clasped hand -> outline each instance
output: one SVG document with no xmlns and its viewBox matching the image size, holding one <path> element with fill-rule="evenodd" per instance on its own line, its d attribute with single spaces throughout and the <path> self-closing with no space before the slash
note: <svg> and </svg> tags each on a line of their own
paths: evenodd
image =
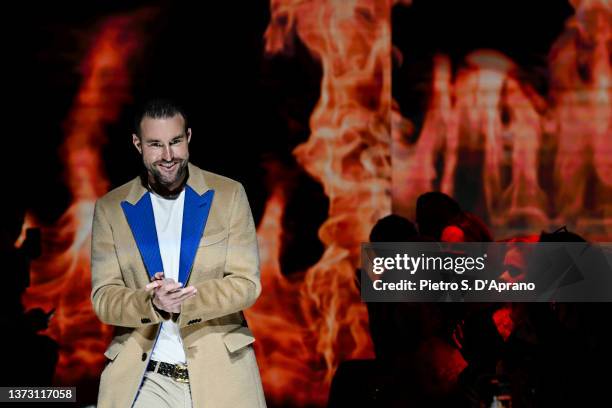
<svg viewBox="0 0 612 408">
<path fill-rule="evenodd" d="M 177 282 L 170 278 L 165 279 L 163 272 L 157 272 L 150 283 L 145 286 L 145 289 L 153 293 L 152 301 L 155 307 L 169 313 L 181 313 L 181 306 L 184 301 L 196 295 L 197 289 L 193 286 L 182 288 L 182 283 Z"/>
</svg>

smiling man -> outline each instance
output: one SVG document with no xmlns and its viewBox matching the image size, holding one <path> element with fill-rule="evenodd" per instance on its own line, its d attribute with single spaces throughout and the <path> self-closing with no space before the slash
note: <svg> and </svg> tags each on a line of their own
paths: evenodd
<svg viewBox="0 0 612 408">
<path fill-rule="evenodd" d="M 136 132 L 132 136 L 134 145 L 142 156 L 144 165 L 147 171 L 147 177 L 149 185 L 154 191 L 165 197 L 178 195 L 182 189 L 182 184 L 186 180 L 189 155 L 188 146 L 191 139 L 191 129 L 187 127 L 185 116 L 170 105 L 159 104 L 156 106 L 151 104 L 147 112 L 140 120 L 136 127 Z"/>
<path fill-rule="evenodd" d="M 171 101 L 155 100 L 146 104 L 136 118 L 133 144 L 141 155 L 145 170 L 141 176 L 109 192 L 96 203 L 92 234 L 92 300 L 95 312 L 103 323 L 115 326 L 115 335 L 105 354 L 107 361 L 100 380 L 98 407 L 266 407 L 252 344 L 254 340 L 242 311 L 254 303 L 261 292 L 257 243 L 254 224 L 245 191 L 240 183 L 200 169 L 189 163 L 189 143 L 192 136 L 184 110 Z"/>
</svg>

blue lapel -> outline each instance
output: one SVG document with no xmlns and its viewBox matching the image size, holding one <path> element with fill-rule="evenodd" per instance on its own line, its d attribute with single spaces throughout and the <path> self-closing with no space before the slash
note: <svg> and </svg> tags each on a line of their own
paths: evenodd
<svg viewBox="0 0 612 408">
<path fill-rule="evenodd" d="M 192 187 L 186 185 L 185 190 L 179 266 L 179 281 L 186 285 L 194 261 L 198 246 L 206 225 L 215 190 L 209 190 L 200 196 Z M 164 270 L 160 252 L 153 210 L 149 191 L 134 205 L 126 201 L 120 202 L 123 210 L 150 278 L 157 272 Z"/>
<path fill-rule="evenodd" d="M 148 274 L 152 278 L 156 272 L 163 271 L 163 265 L 160 252 L 151 200 L 149 191 L 143 195 L 143 197 L 134 205 L 126 201 L 121 202 L 121 206 L 123 210 L 139 250 Z"/>
<path fill-rule="evenodd" d="M 182 228 L 181 245 L 179 265 L 179 282 L 181 282 L 186 286 L 193 264 L 196 252 L 201 238 L 204 232 L 214 195 L 214 190 L 208 190 L 200 196 L 192 187 L 186 184 Z"/>
</svg>

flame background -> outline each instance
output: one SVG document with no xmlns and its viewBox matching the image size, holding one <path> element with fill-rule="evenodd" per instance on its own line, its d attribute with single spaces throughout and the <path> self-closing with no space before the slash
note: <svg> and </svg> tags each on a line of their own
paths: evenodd
<svg viewBox="0 0 612 408">
<path fill-rule="evenodd" d="M 609 237 L 609 204 L 609 175 L 596 172 L 611 160 L 609 78 L 610 8 L 608 1 L 424 1 L 404 2 L 353 0 L 273 0 L 234 3 L 218 2 L 200 6 L 162 2 L 23 3 L 6 12 L 7 104 L 13 108 L 6 120 L 5 188 L 14 204 L 28 210 L 24 228 L 35 226 L 42 228 L 43 254 L 31 266 L 31 285 L 22 299 L 26 307 L 57 308 L 47 334 L 61 345 L 54 383 L 79 386 L 80 404 L 95 403 L 99 372 L 112 330 L 98 322 L 90 306 L 89 237 L 93 202 L 111 188 L 130 180 L 140 170 L 140 161 L 130 142 L 131 112 L 136 102 L 150 95 L 174 96 L 188 105 L 194 136 L 190 147 L 193 163 L 244 182 L 259 230 L 264 295 L 246 314 L 257 338 L 256 351 L 269 406 L 325 406 L 333 372 L 343 360 L 374 357 L 367 327 L 367 315 L 354 282 L 359 246 L 377 219 L 393 211 L 412 217 L 414 200 L 422 192 L 435 188 L 453 193 L 463 205 L 488 220 L 498 238 L 538 231 L 558 222 L 568 223 L 594 239 Z M 493 143 L 476 143 L 481 159 L 453 164 L 453 153 L 464 134 L 477 134 L 494 141 L 508 134 L 521 158 L 504 165 L 504 150 L 495 150 Z M 447 344 L 429 349 L 439 377 L 451 383 L 464 365 L 458 352 Z M 579 163 L 559 164 L 562 158 L 541 151 L 551 137 L 555 151 L 578 140 L 590 145 L 579 151 L 596 151 Z M 571 55 L 572 34 L 581 26 L 591 28 L 590 54 Z M 466 178 L 460 171 L 484 165 L 483 178 Z M 554 178 L 571 178 L 575 190 L 558 188 Z M 604 9 L 598 14 L 576 12 L 594 8 Z M 492 197 L 509 197 L 502 203 L 492 203 Z M 587 105 L 574 102 L 586 93 Z M 565 198 L 579 195 L 583 198 L 577 203 Z M 497 319 L 509 325 L 502 312 Z M 598 189 L 588 189 L 594 179 Z"/>
</svg>

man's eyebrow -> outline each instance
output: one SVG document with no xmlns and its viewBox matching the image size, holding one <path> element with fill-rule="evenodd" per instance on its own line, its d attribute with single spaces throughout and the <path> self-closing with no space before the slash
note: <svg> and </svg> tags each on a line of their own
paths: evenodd
<svg viewBox="0 0 612 408">
<path fill-rule="evenodd" d="M 172 138 L 171 141 L 176 141 L 174 140 L 185 138 L 186 136 L 185 134 L 181 134 Z M 144 143 L 160 143 L 161 141 L 157 139 L 151 139 L 149 140 L 148 140 Z"/>
</svg>

